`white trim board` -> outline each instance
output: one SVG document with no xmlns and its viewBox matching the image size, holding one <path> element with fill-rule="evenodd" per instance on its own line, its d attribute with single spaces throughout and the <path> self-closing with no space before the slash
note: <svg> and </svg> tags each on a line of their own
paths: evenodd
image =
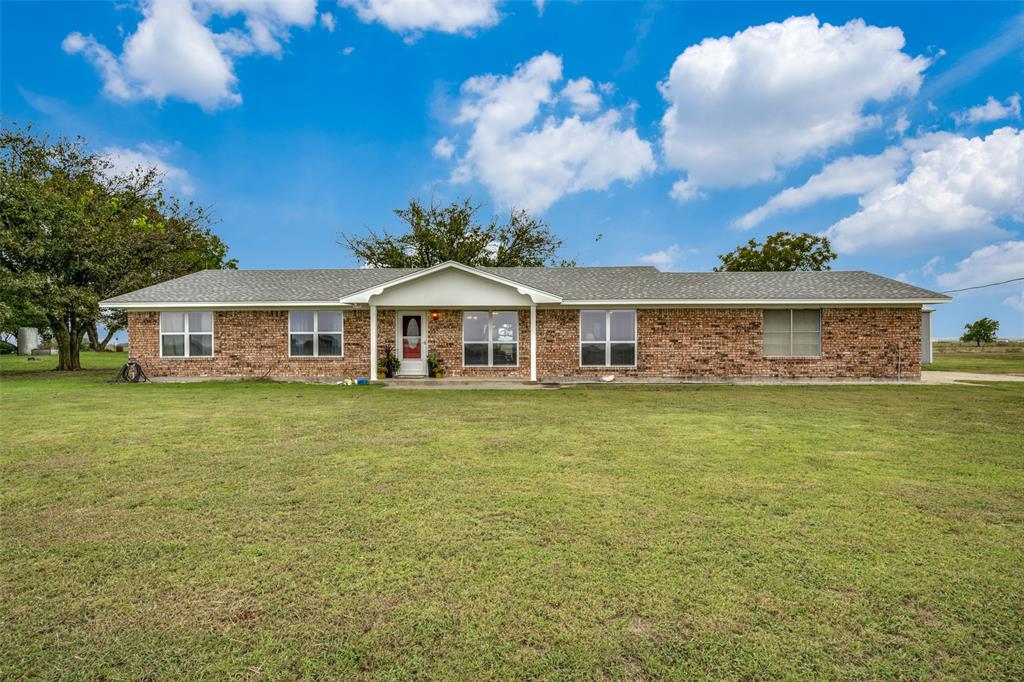
<svg viewBox="0 0 1024 682">
<path fill-rule="evenodd" d="M 254 302 L 156 302 L 111 304 L 104 300 L 99 304 L 102 309 L 121 309 L 145 311 L 163 311 L 181 309 L 228 310 L 252 309 L 265 310 L 285 309 L 318 308 L 346 309 L 353 306 L 339 303 L 336 299 L 327 301 L 273 302 L 262 301 Z"/>
<path fill-rule="evenodd" d="M 564 300 L 553 308 L 586 307 L 601 307 L 614 306 L 635 308 L 656 306 L 713 308 L 718 307 L 784 307 L 803 306 L 826 307 L 863 307 L 867 306 L 896 307 L 906 307 L 950 302 L 944 299 L 922 299 L 918 300 L 896 299 L 748 299 L 695 300 L 675 299 L 655 299 L 637 300 L 619 299 L 617 300 Z"/>
</svg>

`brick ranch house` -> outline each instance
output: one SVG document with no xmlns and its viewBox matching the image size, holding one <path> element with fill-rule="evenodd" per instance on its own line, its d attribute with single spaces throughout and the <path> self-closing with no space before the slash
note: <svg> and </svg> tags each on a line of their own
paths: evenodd
<svg viewBox="0 0 1024 682">
<path fill-rule="evenodd" d="M 526 380 L 600 377 L 726 379 L 765 378 L 919 379 L 923 336 L 929 338 L 926 305 L 947 302 L 947 296 L 861 271 L 726 273 L 663 273 L 652 267 L 478 268 L 448 262 L 424 269 L 212 270 L 199 272 L 104 301 L 102 307 L 128 309 L 130 352 L 150 376 L 334 379 L 377 376 L 377 359 L 390 348 L 401 359 L 401 377 L 425 376 L 429 353 L 443 360 L 448 377 L 516 378 Z"/>
</svg>

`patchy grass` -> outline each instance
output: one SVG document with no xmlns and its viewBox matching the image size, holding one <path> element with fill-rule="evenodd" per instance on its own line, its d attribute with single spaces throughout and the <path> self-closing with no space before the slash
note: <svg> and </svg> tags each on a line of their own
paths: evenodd
<svg viewBox="0 0 1024 682">
<path fill-rule="evenodd" d="M 954 371 L 993 374 L 1005 374 L 1024 375 L 1024 343 L 1014 342 L 978 347 L 972 345 L 947 342 L 938 342 L 933 347 L 933 364 L 922 366 L 925 371 Z"/>
<path fill-rule="evenodd" d="M 540 678 L 789 678 L 1020 679 L 1024 671 L 1024 441 L 1020 432 L 1024 386 L 601 386 L 552 391 L 394 391 L 365 387 L 256 383 L 114 385 L 112 369 L 67 377 L 52 373 L 2 375 L 0 677 L 157 678 L 187 677 Z"/>
</svg>

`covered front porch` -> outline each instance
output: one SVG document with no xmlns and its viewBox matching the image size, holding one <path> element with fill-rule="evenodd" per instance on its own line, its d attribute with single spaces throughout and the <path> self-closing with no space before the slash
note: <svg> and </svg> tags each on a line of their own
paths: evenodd
<svg viewBox="0 0 1024 682">
<path fill-rule="evenodd" d="M 537 381 L 537 304 L 559 303 L 560 297 L 460 264 L 448 262 L 343 298 L 342 303 L 369 308 L 370 334 L 369 376 L 371 381 L 383 380 L 377 362 L 389 349 L 401 364 L 392 380 L 409 381 L 429 376 L 428 359 L 434 358 L 444 366 L 446 379 L 478 379 L 494 381 Z"/>
</svg>

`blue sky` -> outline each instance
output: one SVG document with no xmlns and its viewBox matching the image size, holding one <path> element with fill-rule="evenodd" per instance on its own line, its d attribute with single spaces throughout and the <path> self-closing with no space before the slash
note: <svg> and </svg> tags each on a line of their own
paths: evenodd
<svg viewBox="0 0 1024 682">
<path fill-rule="evenodd" d="M 781 229 L 828 233 L 840 254 L 836 269 L 866 269 L 942 291 L 1024 276 L 1024 136 L 1019 95 L 1024 88 L 1024 6 L 1016 3 L 818 3 L 505 3 L 482 0 L 419 2 L 360 0 L 316 4 L 308 0 L 154 0 L 145 3 L 13 2 L 0 4 L 0 110 L 5 118 L 60 134 L 80 134 L 119 163 L 160 163 L 172 192 L 214 207 L 220 233 L 243 268 L 358 266 L 336 243 L 337 232 L 399 227 L 390 211 L 414 196 L 445 201 L 471 195 L 496 213 L 518 204 L 541 214 L 565 241 L 564 254 L 586 265 L 647 263 L 674 270 L 709 270 L 723 251 Z M 935 314 L 936 336 L 956 336 L 964 323 L 984 315 L 1000 319 L 1004 336 L 1024 336 L 1024 287 L 1021 282 L 962 295 Z"/>
</svg>

